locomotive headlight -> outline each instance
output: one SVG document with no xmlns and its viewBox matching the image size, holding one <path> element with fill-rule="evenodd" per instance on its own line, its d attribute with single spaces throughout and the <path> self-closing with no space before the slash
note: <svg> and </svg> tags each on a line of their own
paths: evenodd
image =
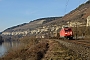
<svg viewBox="0 0 90 60">
<path fill-rule="evenodd" d="M 66 32 L 65 34 L 67 34 Z"/>
<path fill-rule="evenodd" d="M 72 34 L 72 32 L 69 33 Z"/>
</svg>

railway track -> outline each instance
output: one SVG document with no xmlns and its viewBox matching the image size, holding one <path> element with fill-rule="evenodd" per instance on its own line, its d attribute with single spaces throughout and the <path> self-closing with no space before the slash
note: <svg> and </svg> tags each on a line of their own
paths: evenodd
<svg viewBox="0 0 90 60">
<path fill-rule="evenodd" d="M 78 44 L 83 46 L 90 47 L 90 40 L 62 40 L 65 41 L 76 44 Z"/>
<path fill-rule="evenodd" d="M 61 44 L 72 50 L 82 57 L 83 59 L 84 60 L 90 60 L 90 40 L 64 40 L 54 39 L 54 40 L 59 42 Z"/>
<path fill-rule="evenodd" d="M 90 47 L 90 40 L 75 40 L 77 41 L 73 40 L 75 41 L 72 40 L 71 42 L 82 45 L 88 47 Z"/>
</svg>

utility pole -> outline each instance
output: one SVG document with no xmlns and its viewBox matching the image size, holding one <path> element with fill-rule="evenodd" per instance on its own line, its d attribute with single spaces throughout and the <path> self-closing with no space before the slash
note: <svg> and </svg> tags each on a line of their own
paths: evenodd
<svg viewBox="0 0 90 60">
<path fill-rule="evenodd" d="M 51 27 L 50 29 L 49 27 L 48 34 L 48 40 L 50 37 Z"/>
<path fill-rule="evenodd" d="M 76 41 L 77 39 L 77 21 L 76 23 Z"/>
</svg>

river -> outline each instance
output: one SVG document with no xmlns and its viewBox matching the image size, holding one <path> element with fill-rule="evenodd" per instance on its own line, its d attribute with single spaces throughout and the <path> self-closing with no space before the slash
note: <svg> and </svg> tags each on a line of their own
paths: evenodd
<svg viewBox="0 0 90 60">
<path fill-rule="evenodd" d="M 8 42 L 5 42 L 1 44 L 0 45 L 0 57 L 4 56 L 7 51 L 8 53 L 8 49 L 9 50 L 12 48 L 16 48 L 21 45 L 20 44 L 20 43 L 16 41 L 12 41 Z"/>
</svg>

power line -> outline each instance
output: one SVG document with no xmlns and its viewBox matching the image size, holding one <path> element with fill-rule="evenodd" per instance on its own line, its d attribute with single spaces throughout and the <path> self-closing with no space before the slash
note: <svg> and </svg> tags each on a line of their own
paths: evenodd
<svg viewBox="0 0 90 60">
<path fill-rule="evenodd" d="M 65 7 L 65 14 L 66 12 L 69 0 L 67 0 Z"/>
<path fill-rule="evenodd" d="M 66 0 L 65 10 L 64 13 L 66 14 L 67 7 L 69 2 L 69 0 Z M 85 3 L 87 0 L 82 1 Z M 81 1 L 82 0 L 79 0 L 79 4 Z"/>
</svg>

